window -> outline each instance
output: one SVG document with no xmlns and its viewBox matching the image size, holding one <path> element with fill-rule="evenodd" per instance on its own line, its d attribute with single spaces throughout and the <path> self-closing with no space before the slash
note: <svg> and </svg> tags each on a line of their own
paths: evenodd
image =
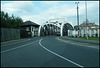
<svg viewBox="0 0 100 68">
<path fill-rule="evenodd" d="M 29 27 L 26 27 L 26 31 L 29 31 Z"/>
</svg>

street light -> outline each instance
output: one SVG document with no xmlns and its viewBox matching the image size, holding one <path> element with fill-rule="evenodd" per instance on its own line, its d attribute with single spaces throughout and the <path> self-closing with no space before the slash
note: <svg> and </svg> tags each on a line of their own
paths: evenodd
<svg viewBox="0 0 100 68">
<path fill-rule="evenodd" d="M 86 13 L 86 37 L 88 40 L 88 28 L 87 17 L 87 1 L 85 1 L 85 5 Z"/>
<path fill-rule="evenodd" d="M 78 30 L 78 38 L 79 36 L 79 17 L 78 6 L 79 2 L 75 2 L 76 5 L 77 3 L 77 18 Z"/>
</svg>

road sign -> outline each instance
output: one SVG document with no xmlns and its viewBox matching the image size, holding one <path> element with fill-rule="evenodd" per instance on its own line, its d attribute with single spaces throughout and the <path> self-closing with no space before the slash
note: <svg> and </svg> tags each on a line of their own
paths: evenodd
<svg viewBox="0 0 100 68">
<path fill-rule="evenodd" d="M 86 24 L 86 27 L 88 27 L 88 24 Z"/>
</svg>

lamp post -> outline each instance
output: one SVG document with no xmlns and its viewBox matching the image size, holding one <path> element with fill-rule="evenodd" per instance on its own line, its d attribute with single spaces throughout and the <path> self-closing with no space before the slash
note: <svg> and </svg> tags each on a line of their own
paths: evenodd
<svg viewBox="0 0 100 68">
<path fill-rule="evenodd" d="M 78 30 L 78 38 L 79 36 L 79 17 L 78 6 L 79 2 L 75 2 L 76 5 L 77 3 L 77 18 Z"/>
<path fill-rule="evenodd" d="M 86 13 L 86 37 L 88 40 L 88 28 L 87 17 L 87 1 L 85 1 L 85 5 Z"/>
</svg>

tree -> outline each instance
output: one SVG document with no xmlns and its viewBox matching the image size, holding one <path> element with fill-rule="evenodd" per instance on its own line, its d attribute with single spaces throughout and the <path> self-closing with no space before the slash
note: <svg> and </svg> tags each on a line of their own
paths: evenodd
<svg viewBox="0 0 100 68">
<path fill-rule="evenodd" d="M 1 21 L 0 24 L 1 22 L 1 27 L 5 27 L 6 25 L 5 13 L 2 11 L 1 11 L 0 15 L 1 13 L 0 19 L 1 17 Z"/>
<path fill-rule="evenodd" d="M 74 28 L 76 30 L 78 30 L 78 25 L 75 25 Z"/>
<path fill-rule="evenodd" d="M 20 28 L 20 27 L 23 23 L 23 21 L 20 17 L 16 17 L 12 14 L 11 18 L 6 11 L 6 13 L 3 12 L 5 11 L 1 11 L 1 18 L 0 16 L 1 20 L 1 27 L 6 28 Z"/>
</svg>

